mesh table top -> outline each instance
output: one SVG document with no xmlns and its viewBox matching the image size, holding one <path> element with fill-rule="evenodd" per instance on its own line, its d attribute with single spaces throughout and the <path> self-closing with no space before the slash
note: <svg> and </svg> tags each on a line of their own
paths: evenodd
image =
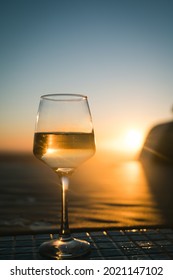
<svg viewBox="0 0 173 280">
<path fill-rule="evenodd" d="M 77 238 L 89 241 L 91 245 L 91 252 L 81 258 L 93 260 L 102 259 L 135 260 L 148 260 L 152 259 L 157 260 L 166 260 L 173 259 L 173 229 L 167 228 L 158 228 L 154 229 L 150 228 L 146 229 L 110 229 L 91 231 L 92 230 L 73 233 L 73 236 Z M 43 242 L 57 238 L 59 234 L 45 233 L 40 234 L 26 235 L 13 235 L 0 236 L 0 260 L 41 260 L 46 259 L 39 255 L 39 247 Z"/>
</svg>

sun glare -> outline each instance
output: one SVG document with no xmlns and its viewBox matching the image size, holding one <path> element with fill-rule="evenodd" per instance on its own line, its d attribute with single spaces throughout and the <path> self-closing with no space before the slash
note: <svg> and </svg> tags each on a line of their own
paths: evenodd
<svg viewBox="0 0 173 280">
<path fill-rule="evenodd" d="M 125 135 L 124 142 L 124 147 L 129 150 L 134 151 L 135 149 L 135 151 L 139 150 L 140 147 L 141 149 L 142 143 L 142 136 L 141 132 L 133 129 L 129 130 Z"/>
<path fill-rule="evenodd" d="M 108 139 L 103 139 L 102 141 L 98 142 L 97 143 L 97 147 L 101 148 L 101 149 L 113 152 L 114 156 L 116 152 L 116 157 L 120 159 L 131 158 L 137 158 L 139 153 L 142 148 L 144 141 L 144 136 L 145 138 L 144 132 L 140 129 L 131 127 L 127 127 L 122 129 L 122 131 L 119 131 L 119 133 L 115 135 L 110 135 L 112 136 Z"/>
<path fill-rule="evenodd" d="M 134 154 L 138 153 L 141 148 L 142 148 L 144 137 L 143 133 L 139 130 L 134 128 L 130 129 L 127 129 L 123 131 L 120 135 L 113 140 L 106 144 L 109 145 L 109 148 L 114 149 L 117 151 L 129 154 Z"/>
</svg>

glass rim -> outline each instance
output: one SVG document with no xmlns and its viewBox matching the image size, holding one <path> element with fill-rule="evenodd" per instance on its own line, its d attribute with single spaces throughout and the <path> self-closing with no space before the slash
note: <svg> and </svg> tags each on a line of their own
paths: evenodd
<svg viewBox="0 0 173 280">
<path fill-rule="evenodd" d="M 46 94 L 41 96 L 40 98 L 44 100 L 55 101 L 79 101 L 85 99 L 86 101 L 87 97 L 88 96 L 81 94 L 65 93 L 59 93 L 57 94 Z"/>
</svg>

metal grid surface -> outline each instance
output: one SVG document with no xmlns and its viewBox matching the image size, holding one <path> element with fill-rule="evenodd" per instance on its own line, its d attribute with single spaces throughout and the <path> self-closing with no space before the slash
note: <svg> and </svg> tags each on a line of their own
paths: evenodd
<svg viewBox="0 0 173 280">
<path fill-rule="evenodd" d="M 78 232 L 73 234 L 74 237 L 89 241 L 91 244 L 91 252 L 81 259 L 116 259 L 121 260 L 125 259 L 136 260 L 141 260 L 143 259 L 148 260 L 152 259 L 159 260 L 165 260 L 173 259 L 173 229 L 167 228 L 162 229 L 141 229 L 107 230 L 94 231 Z M 0 237 L 0 260 L 38 260 L 45 259 L 39 255 L 39 246 L 45 241 L 58 238 L 58 234 L 36 234 L 32 235 L 1 236 Z"/>
</svg>

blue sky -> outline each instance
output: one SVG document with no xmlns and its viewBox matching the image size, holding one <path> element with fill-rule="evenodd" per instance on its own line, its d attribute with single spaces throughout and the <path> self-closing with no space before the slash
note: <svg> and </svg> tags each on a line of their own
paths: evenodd
<svg viewBox="0 0 173 280">
<path fill-rule="evenodd" d="M 166 1 L 100 0 L 87 1 L 51 0 L 20 0 L 10 1 L 1 2 L 0 29 L 1 34 L 0 71 L 0 122 L 2 135 L 1 140 L 1 150 L 32 150 L 32 143 L 34 126 L 40 95 L 50 93 L 83 93 L 88 95 L 98 143 L 115 141 L 126 130 L 133 128 L 140 130 L 145 134 L 152 125 L 161 121 L 166 121 L 172 118 L 171 109 L 173 102 L 173 1 Z"/>
</svg>

